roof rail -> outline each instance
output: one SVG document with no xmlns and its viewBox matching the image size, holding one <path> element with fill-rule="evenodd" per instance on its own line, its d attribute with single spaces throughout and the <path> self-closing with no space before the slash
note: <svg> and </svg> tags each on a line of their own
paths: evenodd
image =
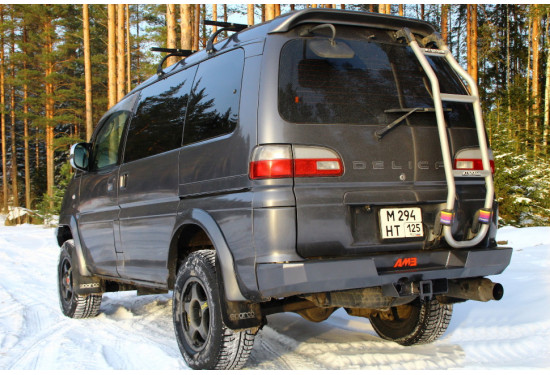
<svg viewBox="0 0 550 375">
<path fill-rule="evenodd" d="M 213 45 L 213 41 L 221 32 L 226 31 L 239 32 L 249 27 L 248 25 L 225 22 L 207 20 L 203 20 L 203 25 L 214 26 L 222 27 L 211 35 L 206 45 L 206 50 L 208 54 L 215 52 Z"/>
<path fill-rule="evenodd" d="M 181 57 L 187 57 L 191 55 L 197 51 L 190 50 L 178 49 L 166 48 L 156 47 L 152 47 L 150 50 L 153 52 L 161 52 L 168 53 L 161 61 L 158 66 L 157 71 L 157 75 L 160 76 L 165 74 L 165 73 L 162 68 L 163 63 L 170 57 L 174 56 Z"/>
</svg>

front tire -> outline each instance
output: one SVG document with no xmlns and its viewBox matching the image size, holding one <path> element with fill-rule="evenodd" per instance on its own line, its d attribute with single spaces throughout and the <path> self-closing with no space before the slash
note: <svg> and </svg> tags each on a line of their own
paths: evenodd
<svg viewBox="0 0 550 375">
<path fill-rule="evenodd" d="M 255 336 L 249 329 L 236 332 L 225 326 L 222 316 L 221 303 L 221 290 L 216 272 L 216 254 L 214 250 L 200 250 L 189 255 L 185 262 L 178 272 L 174 288 L 173 301 L 173 318 L 176 337 L 182 355 L 189 366 L 194 369 L 240 369 L 245 365 L 253 345 Z"/>
<path fill-rule="evenodd" d="M 405 346 L 430 343 L 436 340 L 444 334 L 450 322 L 452 314 L 452 305 L 441 304 L 435 299 L 422 301 L 418 299 L 409 304 L 392 308 L 388 313 L 379 313 L 370 317 L 371 324 L 381 338 L 392 341 Z"/>
<path fill-rule="evenodd" d="M 102 295 L 97 293 L 84 295 L 76 293 L 74 289 L 73 272 L 73 264 L 71 256 L 74 252 L 75 248 L 73 240 L 68 240 L 62 245 L 58 265 L 58 286 L 60 307 L 64 315 L 76 319 L 80 319 L 94 317 L 99 314 L 99 308 L 101 304 Z"/>
</svg>

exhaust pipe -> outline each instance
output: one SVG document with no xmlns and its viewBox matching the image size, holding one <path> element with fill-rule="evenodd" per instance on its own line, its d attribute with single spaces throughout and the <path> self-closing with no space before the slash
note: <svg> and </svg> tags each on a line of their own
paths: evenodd
<svg viewBox="0 0 550 375">
<path fill-rule="evenodd" d="M 485 278 L 477 278 L 473 279 L 466 279 L 448 280 L 448 290 L 446 296 L 455 298 L 485 302 L 492 300 L 498 301 L 503 297 L 504 291 L 503 286 L 499 283 L 494 283 L 490 280 Z"/>
</svg>

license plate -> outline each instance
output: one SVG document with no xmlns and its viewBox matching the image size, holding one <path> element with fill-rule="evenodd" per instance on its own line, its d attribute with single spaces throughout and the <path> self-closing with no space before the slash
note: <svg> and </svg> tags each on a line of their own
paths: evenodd
<svg viewBox="0 0 550 375">
<path fill-rule="evenodd" d="M 380 232 L 383 239 L 408 238 L 412 238 L 423 237 L 423 230 L 421 209 L 417 207 L 411 208 L 398 208 L 380 209 Z"/>
</svg>

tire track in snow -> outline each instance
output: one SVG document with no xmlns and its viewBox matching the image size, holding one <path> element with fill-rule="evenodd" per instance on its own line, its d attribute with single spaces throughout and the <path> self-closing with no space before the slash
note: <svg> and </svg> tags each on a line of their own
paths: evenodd
<svg viewBox="0 0 550 375">
<path fill-rule="evenodd" d="M 62 321 L 52 324 L 48 321 L 48 327 L 44 329 L 42 309 L 32 308 L 24 312 L 24 328 L 21 333 L 23 338 L 19 340 L 16 347 L 10 351 L 17 352 L 15 356 L 11 354 L 11 359 L 5 369 L 35 369 L 42 368 L 40 365 L 43 356 L 52 350 L 52 346 L 58 347 L 63 336 L 71 326 Z"/>
</svg>

